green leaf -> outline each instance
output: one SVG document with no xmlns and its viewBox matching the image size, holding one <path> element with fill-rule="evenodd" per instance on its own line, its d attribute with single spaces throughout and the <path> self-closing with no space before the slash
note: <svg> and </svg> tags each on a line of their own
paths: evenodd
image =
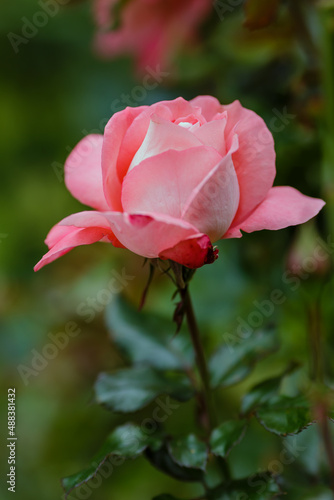
<svg viewBox="0 0 334 500">
<path fill-rule="evenodd" d="M 232 345 L 225 344 L 213 355 L 209 361 L 209 368 L 212 387 L 216 388 L 220 386 L 224 387 L 232 385 L 241 381 L 250 373 L 257 361 L 276 351 L 279 347 L 276 335 L 271 330 L 254 334 L 249 338 L 244 340 L 240 338 L 240 343 Z"/>
<path fill-rule="evenodd" d="M 205 470 L 208 457 L 208 452 L 206 444 L 201 441 L 195 435 L 191 434 L 184 437 L 172 439 L 168 444 L 168 449 L 171 456 L 175 462 L 179 465 L 184 467 Z"/>
<path fill-rule="evenodd" d="M 276 434 L 284 436 L 288 434 L 296 434 L 313 423 L 311 411 L 309 402 L 302 395 L 296 398 L 292 398 L 284 396 L 278 396 L 269 400 L 266 405 L 260 408 L 256 412 L 256 416 L 261 424 L 269 431 Z"/>
<path fill-rule="evenodd" d="M 110 469 L 126 460 L 135 458 L 142 454 L 149 444 L 150 444 L 158 438 L 150 437 L 142 431 L 140 427 L 132 424 L 126 424 L 126 425 L 116 428 L 108 437 L 105 443 L 98 453 L 93 458 L 90 465 L 87 468 L 80 472 L 62 479 L 62 485 L 67 496 L 73 489 L 88 481 L 96 475 L 101 467 L 109 465 Z"/>
<path fill-rule="evenodd" d="M 280 389 L 282 378 L 280 377 L 275 377 L 262 382 L 253 387 L 250 392 L 243 397 L 241 408 L 242 414 L 246 414 L 265 403 L 273 397 L 277 395 Z"/>
<path fill-rule="evenodd" d="M 111 338 L 129 362 L 137 364 L 145 364 L 163 370 L 184 369 L 184 367 L 192 365 L 194 358 L 190 340 L 188 335 L 184 335 L 181 331 L 176 337 L 174 333 L 172 321 L 152 314 L 145 314 L 145 312 L 136 310 L 123 299 L 118 296 L 107 309 L 106 314 L 106 320 L 110 333 Z"/>
<path fill-rule="evenodd" d="M 163 394 L 168 395 L 179 401 L 185 401 L 191 398 L 193 393 L 189 380 L 184 374 L 178 373 L 169 373 L 159 372 L 149 367 L 133 367 L 135 368 L 124 369 L 111 374 L 101 373 L 95 385 L 95 392 L 97 402 L 104 405 L 112 411 L 121 413 L 134 412 L 146 406 L 157 397 Z"/>
<path fill-rule="evenodd" d="M 243 398 L 241 406 L 241 411 L 243 415 L 248 414 L 259 406 L 262 406 L 268 401 L 275 396 L 279 394 L 284 377 L 285 377 L 295 370 L 299 366 L 293 362 L 283 373 L 278 376 L 268 379 L 259 383 L 252 388 Z"/>
<path fill-rule="evenodd" d="M 220 457 L 226 458 L 230 452 L 232 448 L 240 442 L 244 436 L 246 431 L 247 425 L 247 420 L 238 420 L 236 421 L 228 421 L 223 423 L 212 432 L 210 440 L 210 448 L 213 454 Z"/>
<path fill-rule="evenodd" d="M 188 482 L 202 482 L 204 478 L 204 474 L 202 470 L 194 468 L 183 467 L 177 464 L 173 459 L 170 454 L 166 445 L 159 448 L 155 447 L 156 448 L 150 447 L 146 449 L 145 455 L 152 465 L 161 471 L 178 480 Z"/>
<path fill-rule="evenodd" d="M 268 472 L 263 474 L 259 473 L 244 479 L 233 481 L 226 486 L 221 485 L 207 495 L 208 500 L 269 500 L 275 498 L 281 494 L 280 488 Z"/>
</svg>

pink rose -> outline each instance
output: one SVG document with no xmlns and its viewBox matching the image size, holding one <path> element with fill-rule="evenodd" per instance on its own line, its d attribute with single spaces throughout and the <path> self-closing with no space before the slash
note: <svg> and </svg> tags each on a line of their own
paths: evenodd
<svg viewBox="0 0 334 500">
<path fill-rule="evenodd" d="M 95 15 L 97 23 L 100 29 L 96 37 L 95 44 L 97 50 L 100 55 L 109 57 L 124 53 L 134 54 L 137 60 L 138 68 L 143 71 L 147 67 L 155 67 L 159 64 L 168 64 L 172 52 L 179 46 L 194 39 L 197 27 L 205 18 L 212 8 L 212 0 L 128 0 L 121 8 L 119 0 L 95 0 Z M 113 25 L 117 19 L 115 12 L 119 7 L 119 16 L 120 26 L 112 30 Z"/>
<path fill-rule="evenodd" d="M 302 223 L 316 215 L 325 204 L 322 200 L 308 197 L 291 187 L 272 187 L 275 175 L 275 153 L 272 135 L 261 118 L 253 112 L 242 107 L 238 101 L 226 106 L 221 105 L 214 97 L 202 96 L 188 102 L 181 98 L 152 105 L 126 109 L 115 114 L 108 122 L 104 135 L 90 135 L 83 139 L 71 153 L 65 164 L 65 182 L 72 195 L 96 210 L 80 212 L 67 217 L 52 229 L 46 239 L 49 251 L 36 266 L 36 270 L 66 253 L 76 246 L 102 241 L 111 242 L 114 246 L 126 248 L 139 255 L 150 258 L 171 259 L 190 268 L 196 268 L 214 260 L 213 242 L 223 238 L 242 237 L 240 230 L 251 232 L 264 229 L 275 230 Z"/>
</svg>

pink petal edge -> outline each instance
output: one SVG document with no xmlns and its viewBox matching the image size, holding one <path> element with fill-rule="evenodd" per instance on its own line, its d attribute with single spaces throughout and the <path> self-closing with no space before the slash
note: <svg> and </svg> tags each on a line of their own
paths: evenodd
<svg viewBox="0 0 334 500">
<path fill-rule="evenodd" d="M 307 196 L 292 187 L 286 186 L 280 186 L 271 188 L 264 201 L 258 205 L 255 209 L 241 224 L 232 225 L 223 238 L 233 238 L 242 236 L 240 230 L 248 233 L 265 229 L 270 230 L 279 230 L 288 227 L 304 223 L 318 214 L 325 204 L 323 200 Z"/>
<path fill-rule="evenodd" d="M 64 169 L 65 173 L 65 183 L 67 188 L 75 198 L 76 198 L 82 203 L 98 210 L 109 210 L 110 208 L 105 198 L 102 180 L 102 173 L 101 160 L 103 139 L 103 135 L 94 134 L 90 134 L 80 141 L 67 158 Z"/>
<path fill-rule="evenodd" d="M 107 237 L 114 246 L 122 246 L 139 255 L 150 258 L 156 258 L 162 255 L 175 255 L 179 262 L 194 267 L 198 267 L 211 260 L 212 246 L 207 236 L 202 234 L 193 226 L 185 221 L 161 214 L 130 214 L 119 212 L 105 212 L 87 211 L 71 215 L 61 221 L 57 227 L 50 230 L 53 234 L 50 241 L 54 244 L 43 258 L 35 267 L 36 271 L 69 251 L 76 246 L 88 244 L 98 241 L 105 241 Z M 196 248 L 196 254 L 191 255 L 190 248 Z M 65 227 L 64 232 L 58 228 Z M 180 244 L 188 239 L 188 243 Z"/>
</svg>

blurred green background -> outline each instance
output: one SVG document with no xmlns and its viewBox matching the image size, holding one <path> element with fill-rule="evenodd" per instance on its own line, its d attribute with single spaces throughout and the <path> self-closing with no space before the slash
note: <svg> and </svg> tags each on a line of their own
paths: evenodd
<svg viewBox="0 0 334 500">
<path fill-rule="evenodd" d="M 69 152 L 84 135 L 97 129 L 112 115 L 112 102 L 138 85 L 131 60 L 101 61 L 91 51 L 94 28 L 89 1 L 68 3 L 15 54 L 7 33 L 21 34 L 23 24 L 41 8 L 34 0 L 18 0 L 1 4 L 1 72 L 0 91 L 2 180 L 1 185 L 0 270 L 1 318 L 0 356 L 1 362 L 1 435 L 6 436 L 6 402 L 8 386 L 17 390 L 17 499 L 55 500 L 62 497 L 60 478 L 75 472 L 87 464 L 108 433 L 121 420 L 94 403 L 92 387 L 98 373 L 122 365 L 122 359 L 108 339 L 102 311 L 88 325 L 77 312 L 78 305 L 106 286 L 112 269 L 120 271 L 123 267 L 134 277 L 124 293 L 137 305 L 149 271 L 142 266 L 142 259 L 122 250 L 103 244 L 79 248 L 34 275 L 33 267 L 46 250 L 43 241 L 49 229 L 62 218 L 82 208 L 64 187 L 61 168 Z M 281 288 L 288 298 L 268 321 L 278 328 L 282 343 L 279 353 L 258 365 L 249 380 L 219 394 L 219 409 L 227 418 L 237 414 L 245 388 L 285 367 L 290 359 L 306 364 L 309 350 L 307 309 L 322 289 L 321 307 L 327 381 L 331 386 L 334 377 L 333 282 L 329 262 L 318 272 L 304 280 L 296 292 L 282 280 L 292 246 L 303 236 L 302 249 L 311 250 L 318 233 L 325 241 L 332 233 L 334 163 L 331 144 L 334 140 L 331 118 L 326 123 L 326 116 L 334 116 L 333 95 L 333 17 L 330 9 L 320 16 L 310 2 L 304 2 L 303 18 L 309 31 L 306 37 L 297 15 L 296 25 L 284 1 L 282 10 L 273 25 L 253 32 L 243 26 L 244 14 L 240 6 L 220 20 L 216 11 L 203 27 L 203 43 L 179 54 L 174 72 L 157 89 L 150 91 L 140 104 L 178 97 L 192 98 L 199 94 L 213 94 L 225 104 L 237 99 L 261 115 L 269 126 L 275 116 L 290 116 L 273 131 L 277 153 L 277 184 L 290 184 L 308 195 L 325 197 L 328 205 L 317 220 L 304 228 L 245 235 L 242 240 L 221 242 L 219 261 L 198 271 L 193 284 L 194 301 L 208 350 L 220 344 L 224 333 L 236 331 L 238 316 L 245 318 L 254 310 L 253 301 L 267 299 L 273 288 Z M 165 491 L 179 495 L 196 494 L 196 489 L 177 482 L 152 469 L 143 458 L 120 466 L 91 496 L 91 500 L 131 500 L 146 499 Z M 232 468 L 237 476 L 248 475 L 266 468 L 282 451 L 282 442 L 255 423 L 237 452 L 231 454 Z M 310 491 L 299 474 L 299 460 L 285 467 L 284 473 L 292 480 L 288 498 L 332 498 L 317 477 L 326 469 L 324 452 L 315 425 L 302 434 L 308 450 L 301 458 L 314 476 L 314 492 Z M 30 376 L 25 386 L 17 370 L 19 365 L 30 366 L 34 348 L 40 353 L 48 341 L 48 334 L 62 332 L 69 319 L 75 321 L 82 330 L 39 374 Z M 155 280 L 145 308 L 172 317 L 172 287 L 166 278 L 161 277 Z M 180 408 L 169 424 L 181 430 L 189 425 L 187 408 Z M 5 482 L 7 449 L 1 446 L 1 498 L 10 498 Z M 171 321 L 171 336 L 175 328 Z"/>
</svg>

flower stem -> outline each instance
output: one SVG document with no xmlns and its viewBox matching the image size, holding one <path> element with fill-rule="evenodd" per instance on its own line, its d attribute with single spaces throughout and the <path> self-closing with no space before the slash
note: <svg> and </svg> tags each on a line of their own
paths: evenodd
<svg viewBox="0 0 334 500">
<path fill-rule="evenodd" d="M 215 413 L 213 409 L 211 387 L 210 388 L 209 374 L 206 361 L 201 342 L 199 330 L 195 316 L 190 294 L 187 286 L 180 290 L 189 331 L 194 349 L 196 358 L 196 362 L 202 383 L 202 399 L 204 416 L 204 420 L 203 424 L 208 434 L 214 427 L 216 422 Z"/>
<path fill-rule="evenodd" d="M 173 279 L 176 285 L 181 298 L 181 302 L 178 306 L 182 315 L 185 315 L 195 354 L 196 363 L 200 377 L 200 384 L 196 383 L 193 384 L 196 390 L 198 404 L 200 415 L 200 422 L 204 429 L 206 434 L 206 439 L 208 443 L 212 431 L 217 425 L 216 413 L 215 411 L 208 367 L 202 345 L 200 333 L 190 295 L 189 290 L 189 283 L 193 276 L 195 271 L 180 265 L 170 260 L 170 267 L 174 274 L 175 280 Z M 231 475 L 228 463 L 224 459 L 217 457 L 216 462 L 225 480 L 230 481 Z M 189 373 L 190 378 L 193 382 L 193 374 Z"/>
<path fill-rule="evenodd" d="M 209 373 L 200 337 L 200 334 L 188 288 L 188 286 L 180 290 L 188 326 L 196 356 L 196 362 L 201 379 L 203 388 L 201 398 L 204 415 L 204 426 L 209 437 L 213 428 L 217 425 L 216 416 L 210 383 Z M 225 480 L 229 481 L 231 478 L 230 470 L 227 461 L 221 458 L 217 458 L 217 464 L 223 475 Z"/>
</svg>

